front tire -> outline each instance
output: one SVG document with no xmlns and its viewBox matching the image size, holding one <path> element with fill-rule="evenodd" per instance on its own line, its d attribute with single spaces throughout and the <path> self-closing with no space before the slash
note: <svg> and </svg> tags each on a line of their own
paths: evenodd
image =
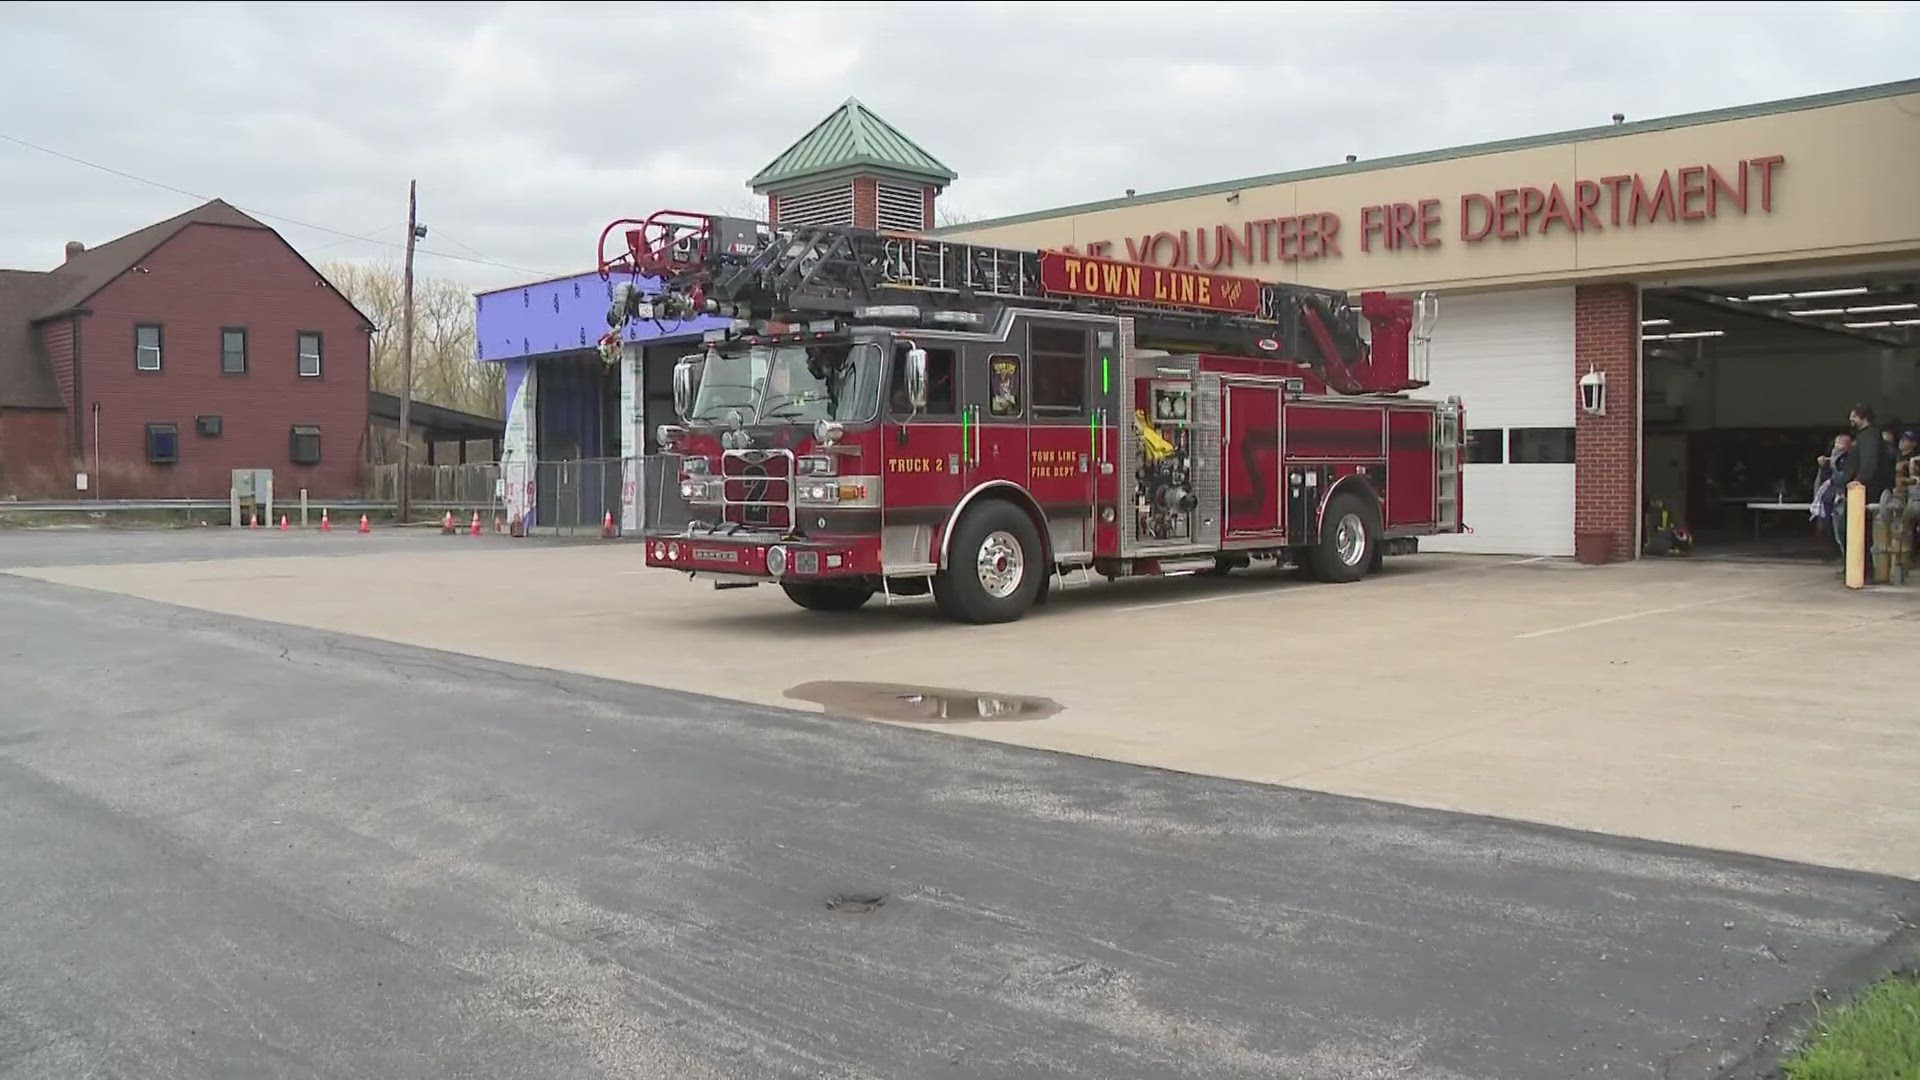
<svg viewBox="0 0 1920 1080">
<path fill-rule="evenodd" d="M 1308 566 L 1314 578 L 1323 582 L 1352 582 L 1360 579 L 1373 567 L 1376 553 L 1381 550 L 1381 525 L 1377 505 L 1356 492 L 1337 493 L 1330 501 L 1322 518 L 1320 541 L 1309 551 Z"/>
<path fill-rule="evenodd" d="M 934 578 L 934 594 L 939 609 L 948 619 L 977 624 L 1002 623 L 1020 619 L 1034 603 L 1044 582 L 1043 549 L 1030 517 L 1016 506 L 996 499 L 977 503 L 967 511 L 957 526 L 948 549 L 949 565 Z"/>
<path fill-rule="evenodd" d="M 782 583 L 781 587 L 790 600 L 799 606 L 808 610 L 826 612 L 847 612 L 859 609 L 870 599 L 875 590 L 866 586 L 819 583 Z"/>
</svg>

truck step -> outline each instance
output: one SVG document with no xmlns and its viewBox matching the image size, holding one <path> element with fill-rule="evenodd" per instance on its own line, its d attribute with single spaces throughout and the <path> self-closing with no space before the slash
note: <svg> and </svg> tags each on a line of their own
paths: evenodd
<svg viewBox="0 0 1920 1080">
<path fill-rule="evenodd" d="M 1163 576 L 1190 573 L 1213 569 L 1217 563 L 1214 556 L 1208 555 L 1203 557 L 1160 560 L 1158 564 L 1158 573 Z"/>
</svg>

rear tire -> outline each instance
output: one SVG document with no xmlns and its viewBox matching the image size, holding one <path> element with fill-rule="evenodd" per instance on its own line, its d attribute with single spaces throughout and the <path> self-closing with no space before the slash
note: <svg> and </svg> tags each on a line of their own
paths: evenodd
<svg viewBox="0 0 1920 1080">
<path fill-rule="evenodd" d="M 831 612 L 847 612 L 859 609 L 870 599 L 875 590 L 867 586 L 830 584 L 826 583 L 782 583 L 781 588 L 794 603 L 803 608 L 814 611 Z"/>
<path fill-rule="evenodd" d="M 948 550 L 948 566 L 934 578 L 934 595 L 940 612 L 951 620 L 977 624 L 1002 623 L 1020 619 L 1034 603 L 1044 582 L 1043 549 L 1030 517 L 1018 507 L 995 498 L 977 503 L 964 514 L 954 532 Z"/>
<path fill-rule="evenodd" d="M 1307 562 L 1314 579 L 1324 582 L 1352 582 L 1360 579 L 1374 566 L 1375 553 L 1381 550 L 1381 525 L 1378 508 L 1372 501 L 1355 492 L 1338 493 L 1330 500 L 1322 519 L 1320 541 L 1310 550 Z"/>
</svg>

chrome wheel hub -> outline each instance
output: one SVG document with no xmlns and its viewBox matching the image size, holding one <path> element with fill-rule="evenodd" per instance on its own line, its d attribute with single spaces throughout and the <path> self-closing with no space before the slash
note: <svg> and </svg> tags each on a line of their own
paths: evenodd
<svg viewBox="0 0 1920 1080">
<path fill-rule="evenodd" d="M 980 583 L 987 594 L 996 599 L 1004 599 L 1010 596 L 1019 588 L 1024 576 L 1024 561 L 1019 541 L 1007 531 L 995 531 L 985 538 L 978 553 L 977 570 Z"/>
<path fill-rule="evenodd" d="M 1367 555 L 1367 538 L 1364 524 L 1356 513 L 1342 516 L 1336 527 L 1335 542 L 1337 555 L 1343 565 L 1350 566 L 1359 564 Z"/>
</svg>

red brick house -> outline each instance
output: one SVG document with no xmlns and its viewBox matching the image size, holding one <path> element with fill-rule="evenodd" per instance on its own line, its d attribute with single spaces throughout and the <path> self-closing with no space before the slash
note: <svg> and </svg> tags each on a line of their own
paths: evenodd
<svg viewBox="0 0 1920 1080">
<path fill-rule="evenodd" d="M 75 473 L 89 474 L 89 496 L 112 498 L 225 498 L 234 468 L 272 469 L 280 493 L 304 487 L 317 497 L 342 497 L 359 491 L 367 438 L 371 322 L 274 230 L 218 199 L 185 213 L 92 249 L 69 242 L 64 263 L 51 271 L 0 270 L 0 497 L 58 497 L 75 493 Z"/>
</svg>

